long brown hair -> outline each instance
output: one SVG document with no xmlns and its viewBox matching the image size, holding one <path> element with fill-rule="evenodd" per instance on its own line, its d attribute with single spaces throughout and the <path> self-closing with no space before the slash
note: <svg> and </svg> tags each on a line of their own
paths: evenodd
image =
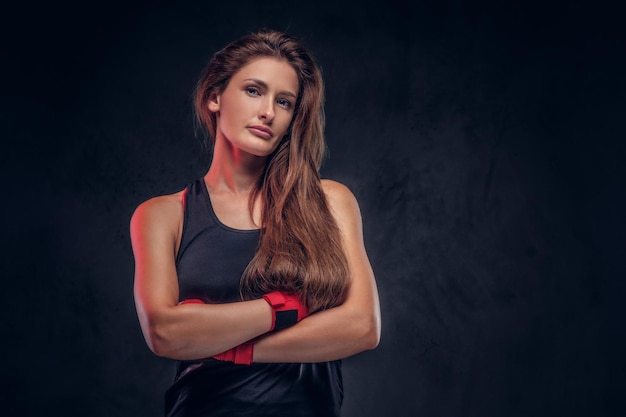
<svg viewBox="0 0 626 417">
<path fill-rule="evenodd" d="M 261 232 L 259 245 L 241 280 L 240 287 L 242 299 L 253 299 L 271 291 L 279 290 L 300 295 L 312 313 L 343 303 L 349 283 L 349 268 L 342 247 L 342 237 L 327 202 L 320 180 L 319 171 L 325 151 L 324 128 L 324 88 L 320 69 L 311 54 L 291 36 L 275 31 L 259 31 L 232 42 L 214 55 L 204 70 L 195 90 L 195 109 L 197 122 L 202 126 L 213 144 L 216 131 L 216 115 L 207 108 L 211 95 L 223 92 L 234 74 L 253 59 L 261 57 L 273 57 L 289 63 L 298 74 L 299 90 L 291 125 L 274 152 L 269 156 L 265 169 L 251 195 L 250 212 L 258 195 L 261 200 Z"/>
</svg>

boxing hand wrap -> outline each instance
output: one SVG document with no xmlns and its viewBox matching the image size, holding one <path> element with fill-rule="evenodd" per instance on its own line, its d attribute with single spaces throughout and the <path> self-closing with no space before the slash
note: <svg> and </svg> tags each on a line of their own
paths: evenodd
<svg viewBox="0 0 626 417">
<path fill-rule="evenodd" d="M 263 295 L 263 297 L 270 305 L 272 309 L 272 324 L 270 330 L 280 330 L 290 326 L 305 318 L 308 314 L 307 308 L 297 296 L 277 291 Z"/>
<path fill-rule="evenodd" d="M 279 330 L 291 326 L 306 317 L 308 313 L 306 306 L 301 303 L 300 299 L 296 296 L 276 291 L 262 296 L 272 309 L 272 322 L 270 330 Z M 213 356 L 214 359 L 232 362 L 236 364 L 249 365 L 253 362 L 253 351 L 254 343 L 258 338 L 244 343 L 225 352 Z"/>
<path fill-rule="evenodd" d="M 202 300 L 198 299 L 187 299 L 180 302 L 179 301 L 179 305 L 186 304 L 205 304 Z"/>
<path fill-rule="evenodd" d="M 232 362 L 236 364 L 249 365 L 252 363 L 253 357 L 253 344 L 251 340 L 229 350 L 213 356 L 213 358 L 222 361 L 228 361 Z"/>
</svg>

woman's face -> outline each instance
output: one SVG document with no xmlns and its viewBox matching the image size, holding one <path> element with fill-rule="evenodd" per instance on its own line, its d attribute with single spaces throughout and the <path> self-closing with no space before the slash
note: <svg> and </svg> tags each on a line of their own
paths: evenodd
<svg viewBox="0 0 626 417">
<path fill-rule="evenodd" d="M 262 57 L 253 60 L 234 74 L 224 91 L 209 102 L 209 110 L 216 113 L 217 125 L 216 140 L 225 139 L 240 150 L 256 156 L 267 156 L 274 151 L 290 125 L 294 112 L 299 86 L 298 78 L 294 69 L 286 62 L 270 57 Z"/>
</svg>

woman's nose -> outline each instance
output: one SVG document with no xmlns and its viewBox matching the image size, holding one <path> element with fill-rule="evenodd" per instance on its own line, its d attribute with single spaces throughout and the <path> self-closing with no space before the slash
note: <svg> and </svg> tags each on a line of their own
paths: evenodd
<svg viewBox="0 0 626 417">
<path fill-rule="evenodd" d="M 275 115 L 274 110 L 274 104 L 272 100 L 264 100 L 260 110 L 260 116 L 259 114 L 260 119 L 264 120 L 267 122 L 271 122 L 273 119 Z"/>
</svg>

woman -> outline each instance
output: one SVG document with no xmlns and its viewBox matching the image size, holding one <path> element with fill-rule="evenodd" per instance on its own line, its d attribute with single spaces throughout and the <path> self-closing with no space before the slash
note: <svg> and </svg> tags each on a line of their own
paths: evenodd
<svg viewBox="0 0 626 417">
<path fill-rule="evenodd" d="M 340 359 L 377 346 L 380 335 L 380 314 L 375 279 L 364 248 L 359 207 L 352 193 L 340 183 L 319 179 L 319 169 L 324 150 L 323 85 L 320 70 L 309 53 L 294 39 L 280 32 L 260 31 L 233 42 L 213 56 L 198 83 L 195 98 L 197 120 L 212 140 L 213 158 L 206 175 L 178 193 L 149 199 L 138 207 L 131 221 L 131 235 L 136 264 L 135 296 L 138 315 L 146 342 L 155 354 L 178 360 L 176 381 L 166 394 L 165 404 L 167 416 L 338 416 L 343 396 Z"/>
</svg>

